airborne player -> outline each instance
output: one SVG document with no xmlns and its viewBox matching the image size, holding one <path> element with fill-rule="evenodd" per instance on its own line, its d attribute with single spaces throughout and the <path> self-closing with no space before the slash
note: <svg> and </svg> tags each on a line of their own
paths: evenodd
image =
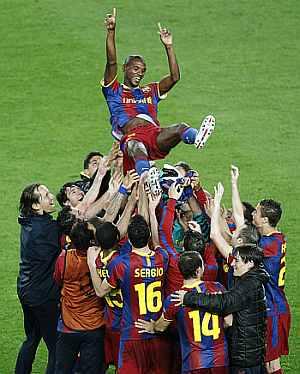
<svg viewBox="0 0 300 374">
<path fill-rule="evenodd" d="M 215 125 L 215 120 L 213 116 L 207 116 L 203 121 L 199 131 L 184 123 L 179 123 L 166 128 L 161 128 L 157 118 L 158 104 L 180 79 L 180 74 L 174 51 L 172 35 L 168 29 L 159 26 L 159 33 L 161 41 L 165 48 L 169 66 L 169 74 L 157 82 L 139 86 L 146 72 L 146 63 L 141 55 L 131 55 L 127 57 L 123 65 L 124 77 L 123 85 L 117 79 L 117 60 L 115 40 L 116 18 L 116 11 L 114 7 L 113 14 L 106 15 L 105 22 L 107 30 L 106 46 L 107 62 L 102 83 L 102 90 L 108 105 L 111 116 L 112 134 L 121 142 L 120 147 L 124 154 L 124 172 L 135 168 L 139 175 L 150 168 L 149 160 L 163 159 L 180 141 L 190 144 L 195 144 L 196 148 L 202 148 L 213 130 Z"/>
</svg>

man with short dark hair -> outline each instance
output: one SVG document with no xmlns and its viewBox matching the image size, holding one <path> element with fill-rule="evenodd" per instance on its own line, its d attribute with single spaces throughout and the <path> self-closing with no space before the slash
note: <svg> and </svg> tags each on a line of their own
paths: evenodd
<svg viewBox="0 0 300 374">
<path fill-rule="evenodd" d="M 162 159 L 181 141 L 187 144 L 194 144 L 198 148 L 202 148 L 214 128 L 215 120 L 213 116 L 206 116 L 199 131 L 184 123 L 179 123 L 166 128 L 161 128 L 157 118 L 158 104 L 180 79 L 180 73 L 173 47 L 173 41 L 171 32 L 159 25 L 160 39 L 166 51 L 169 67 L 169 74 L 157 82 L 140 87 L 140 83 L 146 72 L 146 65 L 142 56 L 136 55 L 127 56 L 123 66 L 124 76 L 124 84 L 120 84 L 117 79 L 117 59 L 115 39 L 116 17 L 116 8 L 113 8 L 113 14 L 106 15 L 105 22 L 107 30 L 106 45 L 107 62 L 102 83 L 102 90 L 108 105 L 111 115 L 112 135 L 121 141 L 120 147 L 124 154 L 124 174 L 128 170 L 135 168 L 139 175 L 150 168 L 149 160 Z"/>
<path fill-rule="evenodd" d="M 60 253 L 59 236 L 59 232 L 56 221 L 52 219 L 51 214 L 55 210 L 54 197 L 45 185 L 36 183 L 28 186 L 24 189 L 21 196 L 19 209 L 20 215 L 18 221 L 21 226 L 20 243 L 20 268 L 17 283 L 17 292 L 22 306 L 24 318 L 24 326 L 26 337 L 19 352 L 16 364 L 15 373 L 20 374 L 31 373 L 32 366 L 39 343 L 43 337 L 48 350 L 48 355 L 47 374 L 54 374 L 55 358 L 56 330 L 57 320 L 59 312 L 58 306 L 59 300 L 59 290 L 53 279 L 53 274 L 56 260 Z"/>
<path fill-rule="evenodd" d="M 236 280 L 234 287 L 229 291 L 222 294 L 210 295 L 194 292 L 179 291 L 172 295 L 172 300 L 189 307 L 224 315 L 232 313 L 233 317 L 232 326 L 229 333 L 229 344 L 231 374 L 238 374 L 242 372 L 245 374 L 261 374 L 265 373 L 264 363 L 265 345 L 266 315 L 265 286 L 270 278 L 267 273 L 261 266 L 263 259 L 263 255 L 262 250 L 255 245 L 242 245 L 234 249 L 233 253 L 234 259 L 232 263 Z"/>
<path fill-rule="evenodd" d="M 61 288 L 61 314 L 57 325 L 58 335 L 56 347 L 56 357 L 55 374 L 70 374 L 80 352 L 80 368 L 82 373 L 91 374 L 99 374 L 104 366 L 104 305 L 103 301 L 97 297 L 90 278 L 89 269 L 87 262 L 87 250 L 94 242 L 94 233 L 90 228 L 88 222 L 78 222 L 73 225 L 70 234 L 71 246 L 67 251 L 63 250 L 56 263 L 55 272 L 55 279 L 57 283 Z"/>
<path fill-rule="evenodd" d="M 200 311 L 187 307 L 175 305 L 171 300 L 171 295 L 164 301 L 164 311 L 160 318 L 156 321 L 148 322 L 140 319 L 135 323 L 141 332 L 147 332 L 152 333 L 165 331 L 170 325 L 174 321 L 179 332 L 180 340 L 182 363 L 182 373 L 187 374 L 228 374 L 228 348 L 224 330 L 224 318 L 204 311 Z M 198 252 L 192 251 L 188 251 L 181 254 L 178 264 L 181 274 L 184 280 L 181 289 L 198 293 L 209 293 L 224 292 L 224 288 L 221 284 L 214 282 L 203 282 L 201 278 L 203 274 L 203 261 L 201 256 Z M 229 324 L 232 316 L 227 316 L 226 320 Z"/>
<path fill-rule="evenodd" d="M 168 263 L 168 254 L 154 243 L 155 250 L 150 249 L 148 244 L 150 237 L 150 229 L 145 219 L 141 215 L 137 215 L 132 218 L 128 228 L 128 237 L 132 247 L 131 252 L 118 256 L 109 263 L 108 268 L 108 275 L 107 279 L 103 280 L 97 293 L 101 297 L 105 296 L 115 289 L 120 288 L 123 296 L 122 327 L 120 341 L 120 348 L 118 364 L 118 374 L 154 373 L 158 374 L 167 372 L 169 365 L 167 358 L 167 351 L 169 348 L 169 343 L 156 335 L 140 334 L 134 325 L 134 321 L 140 318 L 144 318 L 148 320 L 157 318 L 162 309 L 163 291 L 163 285 Z"/>
<path fill-rule="evenodd" d="M 263 250 L 264 261 L 264 265 L 270 276 L 270 280 L 266 286 L 267 312 L 267 329 L 266 360 L 266 368 L 268 373 L 279 374 L 283 373 L 280 362 L 280 356 L 289 354 L 288 340 L 291 318 L 289 305 L 284 291 L 286 267 L 286 241 L 283 234 L 277 230 L 277 226 L 282 214 L 281 204 L 271 199 L 265 199 L 260 201 L 253 213 L 253 221 L 261 236 L 259 244 Z"/>
</svg>

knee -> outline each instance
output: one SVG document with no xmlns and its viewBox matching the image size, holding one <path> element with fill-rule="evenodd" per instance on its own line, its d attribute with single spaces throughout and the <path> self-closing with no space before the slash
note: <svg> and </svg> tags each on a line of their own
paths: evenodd
<svg viewBox="0 0 300 374">
<path fill-rule="evenodd" d="M 183 122 L 182 122 L 178 124 L 177 123 L 176 128 L 177 130 L 180 134 L 185 130 L 190 127 L 189 125 Z"/>
<path fill-rule="evenodd" d="M 132 140 L 128 141 L 126 146 L 127 152 L 129 156 L 134 158 L 136 156 L 143 155 L 147 156 L 148 155 L 147 150 L 144 144 L 141 142 L 135 140 Z"/>
</svg>

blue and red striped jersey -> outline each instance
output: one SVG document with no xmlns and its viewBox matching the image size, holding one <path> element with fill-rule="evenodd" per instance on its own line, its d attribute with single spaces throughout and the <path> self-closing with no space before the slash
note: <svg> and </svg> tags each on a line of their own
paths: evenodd
<svg viewBox="0 0 300 374">
<path fill-rule="evenodd" d="M 120 289 L 116 288 L 109 293 L 105 297 L 106 305 L 105 312 L 105 316 L 106 326 L 111 329 L 116 331 L 120 331 L 120 326 L 122 314 L 123 302 L 122 294 Z M 108 271 L 107 269 L 109 262 L 120 256 L 118 251 L 114 250 L 108 255 L 105 258 L 102 251 L 96 260 L 96 266 L 97 272 L 102 281 L 108 277 Z"/>
<path fill-rule="evenodd" d="M 172 231 L 175 211 L 176 201 L 175 199 L 169 199 L 167 203 L 163 208 L 160 222 L 159 233 L 160 245 L 168 252 L 169 258 L 169 265 L 167 271 L 165 286 L 165 295 L 167 296 L 176 290 L 178 290 L 183 284 L 183 279 L 182 275 L 179 270 L 178 265 L 179 255 L 174 246 L 172 236 Z"/>
<path fill-rule="evenodd" d="M 182 358 L 182 372 L 188 372 L 203 368 L 209 368 L 221 366 L 228 366 L 228 347 L 226 337 L 224 331 L 224 321 L 223 317 L 200 310 L 194 310 L 190 308 L 182 306 L 176 306 L 174 302 L 171 302 L 171 295 L 164 301 L 164 309 L 163 316 L 166 321 L 176 321 L 177 328 L 179 333 Z M 214 282 L 197 281 L 189 287 L 185 286 L 181 289 L 203 293 L 223 292 L 224 288 L 221 284 Z"/>
<path fill-rule="evenodd" d="M 159 127 L 158 118 L 157 120 L 158 105 L 159 101 L 164 97 L 159 94 L 159 83 L 157 82 L 146 85 L 141 87 L 131 88 L 119 83 L 117 78 L 107 85 L 104 85 L 103 81 L 101 82 L 102 86 L 102 91 L 106 100 L 111 115 L 110 120 L 112 127 L 112 134 L 119 139 L 122 135 L 122 128 L 132 119 L 140 115 L 148 115 Z"/>
<path fill-rule="evenodd" d="M 267 315 L 273 315 L 279 313 L 287 313 L 289 309 L 286 297 L 284 291 L 286 267 L 286 241 L 284 235 L 278 231 L 271 234 L 262 236 L 259 242 L 259 246 L 263 249 L 264 257 L 264 265 L 270 276 L 270 281 L 265 285 L 267 304 Z"/>
<path fill-rule="evenodd" d="M 120 288 L 123 296 L 123 306 L 121 326 L 121 341 L 132 340 L 141 340 L 156 337 L 156 335 L 146 334 L 140 334 L 134 324 L 139 318 L 149 321 L 151 319 L 156 320 L 160 315 L 162 311 L 162 302 L 164 295 L 163 289 L 165 276 L 169 261 L 167 252 L 161 248 L 157 248 L 155 251 L 151 251 L 146 255 L 143 251 L 133 250 L 131 252 L 115 258 L 108 266 L 108 275 L 107 282 L 114 288 Z"/>
</svg>

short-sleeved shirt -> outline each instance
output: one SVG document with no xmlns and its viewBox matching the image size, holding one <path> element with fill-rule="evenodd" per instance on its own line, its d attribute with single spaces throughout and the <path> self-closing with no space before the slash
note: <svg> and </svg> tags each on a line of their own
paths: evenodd
<svg viewBox="0 0 300 374">
<path fill-rule="evenodd" d="M 119 256 L 109 263 L 108 268 L 108 276 L 107 280 L 110 286 L 114 288 L 120 288 L 123 296 L 123 306 L 121 326 L 121 341 L 149 339 L 156 336 L 149 334 L 140 334 L 134 324 L 139 318 L 150 321 L 150 319 L 157 320 L 162 311 L 162 303 L 164 295 L 163 291 L 164 281 L 168 265 L 168 255 L 166 251 L 159 247 L 154 251 L 150 251 L 148 255 L 141 251 L 133 250 L 130 253 Z"/>
<path fill-rule="evenodd" d="M 110 84 L 104 86 L 104 81 L 101 82 L 103 94 L 105 98 L 111 115 L 110 120 L 112 127 L 112 133 L 119 141 L 122 136 L 122 128 L 132 119 L 140 115 L 147 115 L 158 125 L 159 125 L 157 117 L 158 107 L 159 101 L 165 97 L 165 95 L 161 96 L 159 92 L 159 82 L 150 83 L 142 87 L 130 88 L 123 84 L 120 84 L 116 77 Z"/>
<path fill-rule="evenodd" d="M 267 313 L 269 316 L 280 313 L 288 313 L 289 310 L 287 300 L 284 291 L 285 280 L 286 264 L 286 241 L 284 235 L 278 231 L 271 234 L 262 236 L 259 242 L 259 246 L 263 249 L 264 257 L 264 265 L 270 276 L 270 281 L 266 285 Z"/>
<path fill-rule="evenodd" d="M 115 331 L 119 331 L 122 314 L 123 302 L 122 294 L 120 289 L 116 288 L 109 293 L 105 297 L 106 304 L 105 313 L 105 318 L 106 326 L 111 329 Z M 104 257 L 103 252 L 101 252 L 96 260 L 96 266 L 97 272 L 102 281 L 108 277 L 108 272 L 107 267 L 110 261 L 112 261 L 120 255 L 118 251 L 114 250 L 108 255 Z"/>
<path fill-rule="evenodd" d="M 224 331 L 223 321 L 223 317 L 200 310 L 194 310 L 190 308 L 182 306 L 176 306 L 174 302 L 171 302 L 171 296 L 168 296 L 164 303 L 164 310 L 163 315 L 164 319 L 170 322 L 176 320 L 177 328 L 179 332 L 182 358 L 182 372 L 184 373 L 203 368 L 209 368 L 221 366 L 228 366 L 228 346 Z M 216 282 L 197 282 L 189 287 L 184 286 L 182 289 L 202 293 L 224 292 L 224 287 L 220 284 Z"/>
</svg>

